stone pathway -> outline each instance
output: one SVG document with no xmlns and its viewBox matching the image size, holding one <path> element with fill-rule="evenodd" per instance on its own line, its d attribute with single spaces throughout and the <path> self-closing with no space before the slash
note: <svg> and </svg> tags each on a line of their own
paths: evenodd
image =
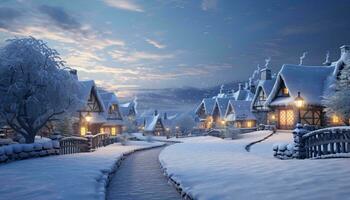
<svg viewBox="0 0 350 200">
<path fill-rule="evenodd" d="M 182 199 L 178 193 L 173 186 L 169 184 L 166 178 L 162 173 L 159 162 L 158 157 L 160 152 L 164 147 L 162 148 L 157 148 L 136 152 L 128 156 L 123 162 L 120 167 L 115 174 L 111 181 L 107 190 L 107 200 L 165 200 Z"/>
</svg>

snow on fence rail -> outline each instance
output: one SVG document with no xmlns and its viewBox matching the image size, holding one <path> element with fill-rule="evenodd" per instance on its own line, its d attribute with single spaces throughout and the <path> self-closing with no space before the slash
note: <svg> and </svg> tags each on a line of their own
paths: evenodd
<svg viewBox="0 0 350 200">
<path fill-rule="evenodd" d="M 306 134 L 301 137 L 301 141 L 304 148 L 304 154 L 305 158 L 312 158 L 325 156 L 333 154 L 350 153 L 350 127 L 335 127 L 331 128 L 322 129 L 310 132 Z"/>
<path fill-rule="evenodd" d="M 10 162 L 12 161 L 25 159 L 53 155 L 57 155 L 61 152 L 59 152 L 60 148 L 58 141 L 48 141 L 44 143 L 21 144 L 12 144 L 0 147 L 0 163 Z"/>
<path fill-rule="evenodd" d="M 114 143 L 114 138 L 112 138 L 106 133 L 98 133 L 100 134 L 92 135 L 88 135 L 85 137 L 67 137 L 60 140 L 60 154 L 69 154 L 85 152 L 90 152 L 95 150 L 100 147 L 106 146 L 110 144 Z"/>
<path fill-rule="evenodd" d="M 88 152 L 89 150 L 88 140 L 87 138 L 79 137 L 66 137 L 60 140 L 60 154 L 71 154 L 75 153 Z"/>
</svg>

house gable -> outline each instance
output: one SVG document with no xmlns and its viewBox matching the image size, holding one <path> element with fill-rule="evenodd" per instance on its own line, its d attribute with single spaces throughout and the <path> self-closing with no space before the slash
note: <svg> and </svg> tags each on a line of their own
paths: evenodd
<svg viewBox="0 0 350 200">
<path fill-rule="evenodd" d="M 89 97 L 87 101 L 87 104 L 84 111 L 87 112 L 103 112 L 102 102 L 101 101 L 98 97 L 97 91 L 94 85 L 91 89 Z"/>
<path fill-rule="evenodd" d="M 258 87 L 255 98 L 253 100 L 252 106 L 252 110 L 256 111 L 261 110 L 262 110 L 266 109 L 265 105 L 267 98 L 267 96 L 264 90 L 263 91 L 263 87 Z"/>
</svg>

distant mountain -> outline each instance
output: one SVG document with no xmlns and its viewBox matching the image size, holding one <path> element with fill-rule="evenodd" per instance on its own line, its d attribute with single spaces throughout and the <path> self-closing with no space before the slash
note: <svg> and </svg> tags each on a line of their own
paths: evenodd
<svg viewBox="0 0 350 200">
<path fill-rule="evenodd" d="M 213 87 L 207 88 L 199 88 L 189 87 L 177 88 L 155 89 L 145 89 L 133 91 L 136 95 L 138 100 L 138 109 L 141 113 L 145 112 L 149 113 L 156 109 L 161 112 L 168 112 L 169 114 L 183 112 L 187 112 L 195 109 L 202 99 L 207 97 L 211 97 L 217 95 L 220 89 L 221 85 L 218 85 Z M 224 85 L 224 89 L 227 91 L 232 90 L 232 89 L 237 90 L 239 82 L 232 82 Z M 121 101 L 126 101 L 126 99 L 121 99 Z"/>
</svg>

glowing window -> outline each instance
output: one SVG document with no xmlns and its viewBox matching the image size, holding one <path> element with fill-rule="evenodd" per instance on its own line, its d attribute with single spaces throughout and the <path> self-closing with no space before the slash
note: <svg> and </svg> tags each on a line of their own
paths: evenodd
<svg viewBox="0 0 350 200">
<path fill-rule="evenodd" d="M 87 131 L 86 128 L 87 127 L 82 127 L 81 126 L 80 131 L 81 136 L 85 136 Z"/>
<path fill-rule="evenodd" d="M 113 127 L 111 129 L 111 135 L 115 136 L 116 134 L 116 129 L 117 128 Z"/>
<path fill-rule="evenodd" d="M 336 124 L 340 122 L 340 120 L 339 116 L 335 115 L 333 115 L 332 117 L 332 121 L 335 125 Z"/>
<path fill-rule="evenodd" d="M 247 121 L 247 127 L 250 128 L 251 128 L 253 123 L 251 122 L 253 121 Z"/>
<path fill-rule="evenodd" d="M 286 88 L 283 88 L 283 93 L 284 95 L 288 95 L 289 93 L 289 92 L 288 88 L 284 87 Z"/>
<path fill-rule="evenodd" d="M 104 129 L 102 128 L 100 128 L 100 133 L 104 133 Z"/>
</svg>

